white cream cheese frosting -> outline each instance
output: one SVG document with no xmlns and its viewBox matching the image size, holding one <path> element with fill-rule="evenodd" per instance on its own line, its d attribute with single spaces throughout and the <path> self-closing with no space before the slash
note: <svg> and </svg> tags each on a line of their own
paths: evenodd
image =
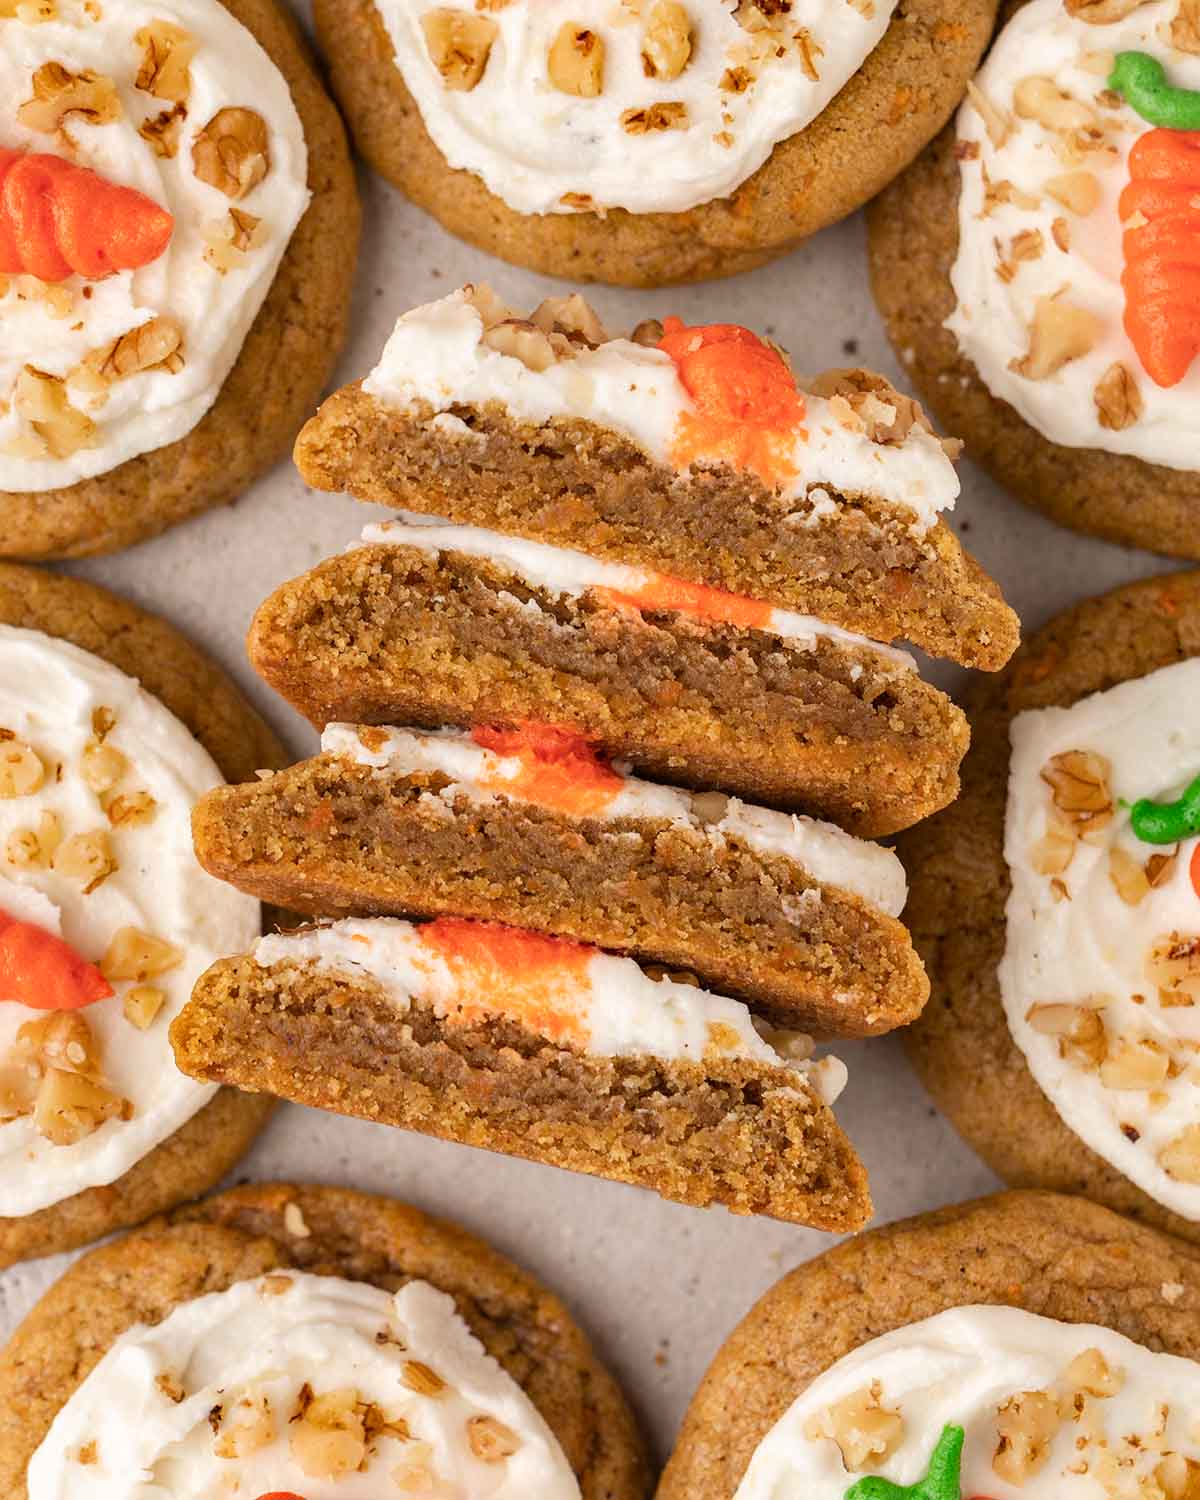
<svg viewBox="0 0 1200 1500">
<path fill-rule="evenodd" d="M 657 463 L 673 468 L 672 448 L 682 415 L 693 412 L 694 404 L 667 352 L 622 338 L 611 338 L 591 348 L 582 345 L 539 371 L 484 342 L 485 321 L 466 287 L 436 302 L 411 310 L 399 319 L 373 372 L 362 382 L 365 393 L 400 409 L 424 403 L 444 425 L 457 407 L 500 403 L 515 420 L 541 424 L 555 417 L 587 420 L 624 435 Z M 780 483 L 781 493 L 797 505 L 780 525 L 812 526 L 839 507 L 834 491 L 848 496 L 861 495 L 911 511 L 914 534 L 923 534 L 956 500 L 960 486 L 954 468 L 935 435 L 915 424 L 901 443 L 881 445 L 845 417 L 835 400 L 805 392 L 803 421 L 789 437 L 785 453 L 793 474 Z M 457 436 L 470 437 L 464 426 Z"/>
<path fill-rule="evenodd" d="M 620 779 L 601 808 L 584 815 L 604 819 L 633 818 L 666 820 L 703 834 L 717 847 L 732 839 L 759 853 L 791 859 L 816 881 L 848 891 L 893 916 L 899 916 L 908 893 L 903 867 L 894 852 L 850 835 L 833 825 L 798 815 L 769 810 L 728 797 L 716 817 L 709 815 L 695 793 L 642 780 L 617 767 Z M 529 763 L 519 754 L 501 754 L 476 742 L 469 733 L 451 729 L 431 732 L 334 724 L 325 727 L 321 742 L 322 752 L 399 775 L 435 772 L 451 778 L 439 796 L 449 801 L 463 795 L 478 803 L 506 799 L 536 801 L 536 790 L 521 787 Z"/>
<path fill-rule="evenodd" d="M 648 569 L 603 561 L 588 554 L 470 526 L 444 524 L 415 515 L 403 519 L 372 524 L 365 528 L 357 546 L 391 545 L 412 547 L 432 553 L 456 552 L 493 561 L 515 572 L 528 585 L 561 596 L 577 597 L 590 590 L 606 590 L 628 598 L 652 587 L 665 576 Z M 860 636 L 811 616 L 773 606 L 754 627 L 779 636 L 800 650 L 812 650 L 820 639 L 874 656 L 882 666 L 901 671 L 915 671 L 915 659 L 905 651 Z"/>
<path fill-rule="evenodd" d="M 1099 449 L 1186 471 L 1200 468 L 1200 359 L 1174 387 L 1161 388 L 1146 374 L 1124 326 L 1123 251 L 1118 199 L 1129 180 L 1129 151 L 1151 126 L 1105 86 L 1115 53 L 1142 51 L 1162 61 L 1174 86 L 1200 90 L 1200 53 L 1172 45 L 1180 0 L 1149 0 L 1107 25 L 1069 14 L 1062 0 L 1033 0 L 1019 9 L 996 40 L 957 121 L 961 186 L 958 214 L 959 246 L 951 277 L 958 303 L 946 324 L 992 394 L 1005 400 L 1044 437 L 1063 446 Z M 1083 314 L 1082 352 L 1046 374 L 1042 363 L 1025 373 L 1036 318 L 1045 298 Z M 1109 373 L 1120 366 L 1136 392 L 1131 409 L 1126 386 Z M 1039 102 L 1056 88 L 1067 100 Z"/>
<path fill-rule="evenodd" d="M 1189 1220 L 1200 1217 L 1200 900 L 1192 869 L 1200 839 L 1162 846 L 1143 842 L 1132 832 L 1130 807 L 1141 798 L 1171 802 L 1200 771 L 1200 660 L 1191 659 L 1083 699 L 1071 707 L 1028 711 L 1015 717 L 1004 850 L 1013 881 L 1007 908 L 1007 946 L 998 974 L 1010 1030 L 1043 1091 L 1075 1135 L 1155 1200 Z"/>
<path fill-rule="evenodd" d="M 393 918 L 352 918 L 299 931 L 262 937 L 253 951 L 256 963 L 264 969 L 280 962 L 312 966 L 335 975 L 376 980 L 402 1015 L 418 999 L 449 1025 L 469 1023 L 483 1015 L 506 1016 L 556 1042 L 596 1056 L 621 1057 L 649 1055 L 669 1061 L 701 1061 L 713 1054 L 792 1070 L 828 1104 L 834 1103 L 846 1084 L 846 1066 L 833 1055 L 812 1061 L 810 1040 L 795 1033 L 772 1033 L 782 1052 L 760 1035 L 745 1004 L 670 978 L 653 979 L 632 959 L 613 956 L 591 947 L 492 924 L 447 919 L 419 925 Z M 439 930 L 448 933 L 448 944 L 436 940 Z"/>
<path fill-rule="evenodd" d="M 0 729 L 15 737 L 0 744 L 0 911 L 63 937 L 88 963 L 102 964 L 118 934 L 128 927 L 171 947 L 141 985 L 161 992 L 161 1007 L 145 1030 L 125 1017 L 126 998 L 140 983 L 113 977 L 114 994 L 75 1013 L 93 1033 L 105 1086 L 128 1105 L 128 1119 L 112 1118 L 74 1143 L 56 1143 L 44 1135 L 27 1112 L 0 1123 L 0 1218 L 24 1215 L 120 1177 L 196 1113 L 216 1091 L 177 1072 L 166 1035 L 171 1021 L 189 997 L 194 980 L 219 956 L 251 945 L 261 929 L 258 902 L 205 874 L 193 855 L 189 817 L 196 799 L 223 779 L 208 753 L 165 707 L 119 670 L 71 645 L 32 631 L 0 626 Z M 0 1106 L 19 1051 L 20 1028 L 52 1016 L 0 993 Z M 17 795 L 3 774 L 6 751 L 37 756 L 30 780 L 41 784 Z M 97 839 L 103 852 L 93 864 L 80 864 L 79 853 Z"/>
<path fill-rule="evenodd" d="M 425 0 L 377 0 L 377 8 L 395 50 L 395 60 L 433 141 L 451 166 L 473 172 L 511 208 L 526 215 L 619 207 L 637 213 L 682 211 L 731 194 L 768 159 L 775 145 L 808 126 L 859 69 L 886 30 L 897 0 L 796 0 L 768 23 L 756 6 L 725 0 L 687 0 L 662 6 L 652 0 L 581 0 L 568 10 L 531 0 L 514 0 L 485 10 L 486 64 L 473 88 L 447 87 L 427 31 L 447 12 Z M 601 59 L 598 93 L 584 97 L 558 88 L 551 50 L 564 23 L 591 34 Z M 658 107 L 673 124 L 657 129 L 640 112 Z M 656 40 L 665 43 L 663 61 L 656 65 Z"/>
<path fill-rule="evenodd" d="M 1012 1307 L 965 1305 L 889 1333 L 857 1348 L 812 1381 L 761 1441 L 735 1494 L 735 1500 L 842 1500 L 851 1485 L 868 1473 L 906 1487 L 925 1477 L 931 1453 L 948 1424 L 965 1428 L 960 1494 L 997 1500 L 1120 1500 L 1184 1492 L 1162 1486 L 1156 1473 L 1188 1474 L 1200 1455 L 1200 1364 L 1150 1350 L 1103 1326 L 1066 1324 Z M 1023 1431 L 1045 1435 L 1044 1450 L 1027 1460 Z"/>
<path fill-rule="evenodd" d="M 35 492 L 73 485 L 186 436 L 212 406 L 275 276 L 280 260 L 307 205 L 307 152 L 303 129 L 284 78 L 260 44 L 222 5 L 200 0 L 53 0 L 51 18 L 35 25 L 23 5 L 0 16 L 0 147 L 66 157 L 114 184 L 138 190 L 175 216 L 166 252 L 146 266 L 90 282 L 75 274 L 50 287 L 25 274 L 0 279 L 0 491 Z M 265 128 L 269 166 L 262 179 L 236 200 L 196 174 L 192 150 L 207 125 L 226 109 L 254 111 Z M 75 75 L 89 71 L 115 90 L 117 117 L 96 124 L 74 113 L 64 120 L 65 139 L 22 122 L 20 109 L 35 94 L 34 75 L 51 64 Z M 171 362 L 117 378 L 97 377 L 85 366 L 138 327 L 169 318 L 183 339 Z M 154 95 L 142 72 L 146 55 L 145 34 L 162 34 L 173 27 L 195 45 L 179 103 Z M 54 391 L 92 424 L 90 430 L 65 432 L 36 426 L 17 382 L 26 366 L 54 379 Z M 170 118 L 158 150 L 147 134 L 164 114 Z M 244 249 L 229 240 L 237 228 L 230 211 L 240 215 Z"/>
<path fill-rule="evenodd" d="M 579 1486 L 555 1436 L 524 1392 L 471 1333 L 449 1296 L 423 1281 L 411 1281 L 394 1294 L 364 1283 L 288 1270 L 247 1281 L 176 1306 L 157 1326 L 136 1325 L 120 1335 L 59 1411 L 28 1466 L 28 1500 L 219 1500 L 222 1496 L 248 1500 L 283 1490 L 314 1500 L 376 1500 L 386 1494 L 495 1500 L 579 1500 Z"/>
</svg>

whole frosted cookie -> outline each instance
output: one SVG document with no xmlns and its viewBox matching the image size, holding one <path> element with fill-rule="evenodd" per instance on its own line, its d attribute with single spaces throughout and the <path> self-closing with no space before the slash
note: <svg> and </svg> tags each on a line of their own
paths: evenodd
<svg viewBox="0 0 1200 1500">
<path fill-rule="evenodd" d="M 650 1484 L 640 1439 L 622 1395 L 563 1305 L 537 1281 L 471 1235 L 395 1202 L 340 1189 L 275 1185 L 244 1188 L 182 1210 L 82 1259 L 36 1306 L 0 1358 L 0 1494 L 7 1500 L 49 1500 L 53 1496 L 110 1500 L 129 1494 L 135 1473 L 169 1485 L 174 1500 L 207 1500 L 216 1493 L 262 1496 L 486 1495 L 505 1500 L 643 1500 Z"/>
<path fill-rule="evenodd" d="M 0 565 L 0 1265 L 76 1246 L 184 1200 L 214 1184 L 247 1148 L 269 1111 L 266 1101 L 198 1085 L 175 1069 L 166 1033 L 198 974 L 233 941 L 252 941 L 260 930 L 260 906 L 207 877 L 191 853 L 190 818 L 193 802 L 212 787 L 282 762 L 283 749 L 225 676 L 168 625 L 92 585 L 10 565 Z"/>
<path fill-rule="evenodd" d="M 1200 983 L 1200 711 L 1200 575 L 1189 573 L 1148 580 L 1091 600 L 1056 618 L 1025 645 L 1005 672 L 975 692 L 972 749 L 964 765 L 963 793 L 955 806 L 906 836 L 901 851 L 912 881 L 907 917 L 932 979 L 931 1003 L 906 1038 L 914 1064 L 936 1100 L 967 1139 L 1008 1182 L 1079 1192 L 1192 1238 L 1200 1237 L 1200 1097 L 1196 1069 Z"/>
<path fill-rule="evenodd" d="M 360 148 L 375 167 L 454 233 L 517 264 L 570 278 L 645 286 L 706 279 L 752 268 L 854 210 L 903 168 L 948 118 L 983 50 L 995 17 L 996 0 L 669 0 L 582 0 L 571 9 L 523 0 L 476 9 L 405 0 L 319 0 L 315 12 L 338 96 Z"/>
<path fill-rule="evenodd" d="M 358 202 L 343 131 L 290 20 L 272 0 L 116 0 L 101 7 L 84 0 L 57 0 L 43 7 L 7 6 L 0 23 L 0 554 L 28 558 L 79 556 L 124 547 L 206 508 L 228 502 L 279 456 L 320 393 L 343 336 L 358 236 Z"/>
<path fill-rule="evenodd" d="M 795 1495 L 815 1500 L 948 1500 L 984 1495 L 999 1500 L 1087 1500 L 1098 1495 L 1186 1496 L 1200 1457 L 1194 1414 L 1200 1401 L 1200 1263 L 1194 1250 L 1085 1201 L 1035 1193 L 1011 1193 L 916 1218 L 861 1236 L 794 1270 L 761 1298 L 719 1352 L 693 1399 L 659 1489 L 658 1500 L 754 1500 Z"/>
<path fill-rule="evenodd" d="M 1179 556 L 1200 558 L 1200 306 L 1195 251 L 1200 228 L 1200 14 L 1194 0 L 1092 3 L 1088 0 L 1028 0 L 1008 6 L 1008 18 L 954 123 L 871 208 L 870 235 L 873 286 L 894 345 L 935 413 L 964 438 L 973 456 L 1022 499 L 1077 530 Z"/>
</svg>

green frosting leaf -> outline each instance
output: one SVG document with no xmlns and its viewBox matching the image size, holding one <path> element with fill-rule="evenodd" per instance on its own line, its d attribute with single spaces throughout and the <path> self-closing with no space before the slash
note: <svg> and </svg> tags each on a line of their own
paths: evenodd
<svg viewBox="0 0 1200 1500">
<path fill-rule="evenodd" d="M 1140 841 L 1155 844 L 1173 844 L 1200 833 L 1200 775 L 1190 783 L 1181 796 L 1172 802 L 1162 803 L 1143 798 L 1133 804 L 1130 815 L 1132 831 Z"/>
<path fill-rule="evenodd" d="M 1125 51 L 1117 54 L 1114 68 L 1108 79 L 1108 87 L 1121 93 L 1134 111 L 1152 125 L 1176 130 L 1191 131 L 1200 130 L 1200 91 L 1170 86 L 1163 64 L 1148 54 L 1136 51 Z"/>
</svg>

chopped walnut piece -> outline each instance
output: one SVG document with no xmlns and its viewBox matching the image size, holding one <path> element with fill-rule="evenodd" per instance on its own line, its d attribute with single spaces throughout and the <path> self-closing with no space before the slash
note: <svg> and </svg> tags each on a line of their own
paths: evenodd
<svg viewBox="0 0 1200 1500">
<path fill-rule="evenodd" d="M 175 1404 L 181 1404 L 186 1398 L 186 1390 L 176 1375 L 168 1372 L 161 1372 L 155 1378 L 155 1385 L 164 1396 Z"/>
<path fill-rule="evenodd" d="M 1178 845 L 1170 854 L 1153 854 L 1146 860 L 1145 873 L 1150 889 L 1157 889 L 1171 880 L 1178 858 Z"/>
<path fill-rule="evenodd" d="M 167 972 L 177 967 L 185 956 L 183 950 L 168 942 L 132 926 L 121 927 L 113 936 L 108 948 L 98 964 L 101 972 L 110 982 L 116 980 L 133 980 L 139 983 Z"/>
<path fill-rule="evenodd" d="M 1154 1472 L 1154 1479 L 1159 1487 L 1164 1500 L 1200 1500 L 1200 1464 L 1177 1453 L 1169 1453 L 1160 1461 Z M 1181 1298 L 1185 1290 L 1181 1283 L 1169 1283 L 1160 1288 L 1165 1299 L 1171 1306 Z M 1169 1289 L 1174 1295 L 1168 1295 Z"/>
<path fill-rule="evenodd" d="M 606 342 L 609 338 L 596 312 L 580 293 L 575 292 L 565 297 L 545 298 L 531 316 L 533 325 L 548 335 L 558 334 L 593 349 Z"/>
<path fill-rule="evenodd" d="M 657 347 L 666 333 L 660 320 L 654 319 L 647 319 L 638 323 L 630 334 L 630 341 L 644 347 Z"/>
<path fill-rule="evenodd" d="M 973 80 L 967 86 L 969 100 L 983 121 L 990 142 L 997 150 L 1004 145 L 1012 131 L 1013 125 L 1011 117 L 991 100 Z"/>
<path fill-rule="evenodd" d="M 20 868 L 43 868 L 49 865 L 51 859 L 62 839 L 61 821 L 56 814 L 45 809 L 41 814 L 36 828 L 23 828 L 14 830 L 5 844 L 5 857 L 12 864 Z"/>
<path fill-rule="evenodd" d="M 852 1473 L 881 1463 L 896 1450 L 904 1437 L 904 1422 L 900 1414 L 881 1405 L 881 1387 L 877 1381 L 868 1386 L 853 1392 L 810 1419 L 805 1429 L 805 1436 L 810 1440 L 829 1439 L 837 1445 L 847 1470 Z"/>
<path fill-rule="evenodd" d="M 231 208 L 225 219 L 204 225 L 205 241 L 203 260 L 221 275 L 225 275 L 239 264 L 246 253 L 257 248 L 266 240 L 267 232 L 263 220 L 241 209 Z"/>
<path fill-rule="evenodd" d="M 76 1073 L 53 1067 L 47 1069 L 40 1085 L 33 1113 L 34 1126 L 41 1135 L 55 1145 L 73 1145 L 91 1135 L 110 1119 L 129 1119 L 133 1113 L 131 1105 L 103 1083 Z"/>
<path fill-rule="evenodd" d="M 1068 14 L 1075 18 L 1091 24 L 1101 25 L 1113 23 L 1124 19 L 1148 0 L 1064 0 L 1064 6 Z"/>
<path fill-rule="evenodd" d="M 1157 939 L 1148 951 L 1145 966 L 1146 975 L 1163 991 L 1168 993 L 1179 990 L 1200 991 L 1200 936 L 1182 934 L 1176 931 Z"/>
<path fill-rule="evenodd" d="M 1014 89 L 1013 106 L 1018 118 L 1032 119 L 1048 129 L 1058 132 L 1095 128 L 1098 122 L 1093 110 L 1086 104 L 1073 98 L 1050 77 L 1032 76 L 1021 80 Z"/>
<path fill-rule="evenodd" d="M 401 1378 L 404 1384 L 417 1394 L 431 1398 L 438 1398 L 448 1389 L 447 1384 L 430 1366 L 420 1361 L 410 1360 L 404 1362 Z"/>
<path fill-rule="evenodd" d="M 692 24 L 687 9 L 677 0 L 656 0 L 646 22 L 642 40 L 641 59 L 645 76 L 664 81 L 671 81 L 679 77 L 687 65 L 692 53 Z"/>
<path fill-rule="evenodd" d="M 1200 1125 L 1193 1125 L 1188 1127 L 1159 1153 L 1159 1163 L 1171 1178 L 1187 1183 L 1200 1185 Z"/>
<path fill-rule="evenodd" d="M 353 1389 L 341 1388 L 313 1398 L 302 1404 L 302 1411 L 289 1422 L 289 1444 L 292 1456 L 306 1476 L 318 1479 L 331 1479 L 357 1470 L 364 1461 L 367 1451 L 362 1406 L 358 1393 Z"/>
<path fill-rule="evenodd" d="M 914 428 L 932 434 L 932 425 L 918 402 L 898 391 L 885 376 L 863 367 L 829 369 L 806 383 L 805 388 L 809 393 L 840 403 L 834 413 L 842 424 L 864 433 L 870 441 L 883 445 L 899 446 L 905 442 Z M 845 420 L 847 410 L 854 420 Z"/>
<path fill-rule="evenodd" d="M 1010 361 L 1009 369 L 1033 381 L 1048 378 L 1070 362 L 1090 352 L 1100 338 L 1101 328 L 1099 322 L 1091 312 L 1061 299 L 1059 294 L 1037 298 L 1028 351 L 1025 355 Z"/>
<path fill-rule="evenodd" d="M 686 104 L 678 101 L 668 101 L 622 111 L 620 118 L 621 126 L 627 134 L 640 135 L 658 131 L 688 128 L 689 118 Z"/>
<path fill-rule="evenodd" d="M 136 88 L 162 100 L 175 104 L 186 104 L 190 94 L 190 63 L 198 48 L 198 43 L 186 30 L 164 19 L 157 19 L 149 25 L 139 29 L 134 38 L 135 43 L 142 51 L 142 60 L 135 81 Z"/>
<path fill-rule="evenodd" d="M 519 360 L 534 373 L 544 371 L 556 363 L 556 353 L 548 335 L 530 321 L 519 319 L 510 319 L 486 329 L 483 334 L 481 343 L 499 353 Z"/>
<path fill-rule="evenodd" d="M 1094 173 L 1084 170 L 1078 170 L 1055 176 L 1042 185 L 1048 195 L 1077 215 L 1086 216 L 1092 213 L 1099 204 L 1101 196 L 1101 183 Z"/>
<path fill-rule="evenodd" d="M 35 1064 L 0 1061 L 0 1123 L 6 1123 L 32 1115 L 41 1081 L 41 1070 Z"/>
<path fill-rule="evenodd" d="M 1090 1004 L 1051 1003 L 1032 1006 L 1026 1015 L 1026 1021 L 1037 1034 L 1057 1038 L 1060 1056 L 1088 1069 L 1098 1068 L 1107 1055 L 1107 1035 L 1105 1025 L 1098 1008 Z M 1101 1006 L 1105 997 L 1095 997 Z"/>
<path fill-rule="evenodd" d="M 559 91 L 579 97 L 598 97 L 603 89 L 605 50 L 604 42 L 599 35 L 578 23 L 568 21 L 561 26 L 548 52 L 547 65 L 550 81 Z"/>
<path fill-rule="evenodd" d="M 13 799 L 33 794 L 42 786 L 45 780 L 45 767 L 40 757 L 32 747 L 23 741 L 13 738 L 0 740 L 0 799 Z"/>
<path fill-rule="evenodd" d="M 1142 416 L 1144 405 L 1135 376 L 1124 362 L 1117 361 L 1110 365 L 1095 386 L 1093 396 L 1100 426 L 1106 430 L 1121 431 L 1133 426 Z"/>
<path fill-rule="evenodd" d="M 14 394 L 14 406 L 20 416 L 28 421 L 53 458 L 63 459 L 95 443 L 96 427 L 89 417 L 69 402 L 65 380 L 26 364 L 17 379 Z"/>
<path fill-rule="evenodd" d="M 1086 837 L 1104 828 L 1111 820 L 1113 813 L 1113 800 L 1109 780 L 1111 766 L 1108 761 L 1094 752 L 1073 750 L 1053 755 L 1040 770 L 1041 779 L 1050 787 L 1053 806 L 1078 837 Z"/>
<path fill-rule="evenodd" d="M 161 1011 L 166 999 L 165 991 L 153 986 L 135 986 L 126 993 L 123 1002 L 123 1014 L 126 1020 L 140 1030 L 148 1030 Z"/>
<path fill-rule="evenodd" d="M 50 865 L 57 873 L 83 882 L 83 894 L 89 894 L 119 868 L 112 851 L 107 832 L 99 829 L 71 835 L 56 848 Z"/>
<path fill-rule="evenodd" d="M 475 1457 L 486 1463 L 499 1463 L 516 1453 L 520 1446 L 520 1440 L 512 1429 L 490 1415 L 478 1415 L 468 1419 L 466 1426 L 468 1447 Z"/>
<path fill-rule="evenodd" d="M 746 66 L 738 66 L 727 69 L 722 76 L 719 84 L 721 91 L 737 94 L 743 94 L 754 82 L 754 76 Z"/>
<path fill-rule="evenodd" d="M 1109 879 L 1120 897 L 1127 905 L 1137 906 L 1150 891 L 1150 884 L 1143 864 L 1121 847 L 1115 845 L 1109 852 Z"/>
<path fill-rule="evenodd" d="M 1030 850 L 1031 864 L 1037 873 L 1048 876 L 1057 876 L 1063 874 L 1069 866 L 1074 856 L 1077 839 L 1072 829 L 1052 820 L 1043 836 Z"/>
<path fill-rule="evenodd" d="M 40 1069 L 51 1066 L 95 1078 L 101 1077 L 101 1057 L 99 1045 L 86 1018 L 77 1012 L 53 1012 L 37 1020 L 24 1023 L 17 1032 L 17 1053 Z"/>
<path fill-rule="evenodd" d="M 1042 1467 L 1048 1456 L 1051 1443 L 1061 1424 L 1058 1401 L 1046 1391 L 1028 1391 L 1014 1395 L 1000 1407 L 997 1419 L 998 1441 L 992 1464 L 994 1472 L 1005 1482 L 1019 1487 Z"/>
<path fill-rule="evenodd" d="M 158 158 L 167 160 L 174 159 L 178 151 L 180 130 L 187 117 L 186 106 L 177 104 L 168 109 L 148 117 L 138 126 L 138 133 L 147 143 Z"/>
<path fill-rule="evenodd" d="M 1039 207 L 1039 199 L 1035 196 L 1025 192 L 1007 179 L 991 180 L 984 164 L 981 168 L 984 191 L 983 204 L 980 217 L 985 219 L 996 207 L 1011 203 L 1024 209 L 1033 209 Z"/>
<path fill-rule="evenodd" d="M 122 116 L 120 100 L 113 80 L 89 70 L 73 73 L 59 62 L 47 62 L 37 69 L 32 77 L 33 96 L 17 110 L 17 120 L 27 128 L 36 132 L 52 134 L 61 129 L 70 117 L 77 116 L 85 123 L 96 125 L 111 123 Z"/>
<path fill-rule="evenodd" d="M 248 1457 L 272 1443 L 277 1435 L 276 1423 L 267 1397 L 261 1393 L 246 1393 L 241 1396 L 233 1406 L 224 1408 L 221 1430 L 213 1444 L 213 1453 L 217 1458 L 235 1459 Z"/>
<path fill-rule="evenodd" d="M 1171 44 L 1180 51 L 1190 54 L 1200 54 L 1200 0 L 1180 0 L 1178 12 L 1167 28 L 1167 35 Z"/>
<path fill-rule="evenodd" d="M 96 383 L 102 388 L 140 373 L 156 369 L 176 373 L 183 368 L 182 354 L 183 332 L 176 320 L 168 316 L 157 316 L 128 331 L 109 343 L 90 352 L 70 378 L 83 384 Z"/>
<path fill-rule="evenodd" d="M 129 763 L 124 754 L 115 747 L 94 740 L 86 746 L 81 755 L 80 766 L 81 777 L 89 788 L 98 795 L 112 789 L 128 771 Z"/>
<path fill-rule="evenodd" d="M 146 790 L 138 790 L 130 793 L 120 794 L 102 799 L 102 804 L 112 827 L 133 827 L 146 825 L 157 816 L 158 804 L 155 798 Z"/>
<path fill-rule="evenodd" d="M 270 169 L 269 132 L 263 117 L 255 109 L 228 107 L 218 111 L 198 133 L 192 147 L 193 169 L 197 178 L 235 200 L 243 198 L 266 177 Z"/>
<path fill-rule="evenodd" d="M 421 18 L 421 25 L 430 59 L 447 89 L 453 91 L 471 91 L 478 85 L 486 68 L 492 47 L 499 33 L 498 24 L 486 16 L 450 7 L 438 7 L 424 13 Z"/>
<path fill-rule="evenodd" d="M 16 19 L 26 25 L 44 24 L 55 19 L 58 15 L 55 0 L 0 0 L 0 19 Z"/>
<path fill-rule="evenodd" d="M 1065 1371 L 1065 1379 L 1072 1389 L 1100 1399 L 1107 1399 L 1119 1393 L 1124 1383 L 1123 1373 L 1112 1368 L 1100 1350 L 1094 1348 L 1083 1351 L 1072 1360 Z"/>
<path fill-rule="evenodd" d="M 1159 1088 L 1168 1078 L 1171 1058 L 1161 1045 L 1150 1039 L 1120 1038 L 1100 1067 L 1100 1077 L 1104 1086 L 1115 1091 L 1137 1091 Z"/>
</svg>

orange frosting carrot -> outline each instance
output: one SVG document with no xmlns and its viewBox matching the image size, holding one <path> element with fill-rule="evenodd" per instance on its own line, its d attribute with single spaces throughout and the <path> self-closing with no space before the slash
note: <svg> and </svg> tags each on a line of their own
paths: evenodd
<svg viewBox="0 0 1200 1500">
<path fill-rule="evenodd" d="M 1195 893 L 1200 898 L 1200 843 L 1198 843 L 1192 854 L 1189 864 L 1189 876 Z"/>
<path fill-rule="evenodd" d="M 173 232 L 173 216 L 147 196 L 131 188 L 114 184 L 92 171 L 50 154 L 27 154 L 0 147 L 0 274 L 28 273 L 46 282 L 59 283 L 74 273 L 91 280 L 149 264 L 164 252 Z"/>
<path fill-rule="evenodd" d="M 1183 379 L 1200 350 L 1200 132 L 1156 128 L 1139 137 L 1129 155 L 1130 180 L 1119 199 L 1119 213 L 1126 228 L 1122 239 L 1125 265 L 1121 280 L 1125 295 L 1124 327 L 1148 376 L 1161 387 L 1173 387 Z"/>
<path fill-rule="evenodd" d="M 471 734 L 477 744 L 505 757 L 516 757 L 523 763 L 517 779 L 485 778 L 485 784 L 495 791 L 508 792 L 545 806 L 559 809 L 580 817 L 601 812 L 619 792 L 624 781 L 597 753 L 582 734 L 567 727 L 532 721 L 510 726 L 476 725 Z"/>
<path fill-rule="evenodd" d="M 643 587 L 631 592 L 598 587 L 593 592 L 599 598 L 616 607 L 631 607 L 644 610 L 674 610 L 708 620 L 750 628 L 763 628 L 770 622 L 773 606 L 761 601 L 664 575 L 653 575 Z"/>
<path fill-rule="evenodd" d="M 455 1021 L 466 1026 L 499 1013 L 552 1040 L 586 1045 L 590 1037 L 585 1008 L 589 990 L 587 967 L 597 950 L 577 943 L 495 923 L 444 916 L 419 928 L 423 943 L 448 964 L 460 990 Z"/>
<path fill-rule="evenodd" d="M 0 1001 L 15 1001 L 37 1010 L 68 1011 L 78 1009 L 111 996 L 113 990 L 98 969 L 86 961 L 66 942 L 35 924 L 18 920 L 0 909 Z"/>
<path fill-rule="evenodd" d="M 682 468 L 696 461 L 725 462 L 738 469 L 750 470 L 770 486 L 786 481 L 797 473 L 791 452 L 805 411 L 804 399 L 783 359 L 751 331 L 738 325 L 722 324 L 688 327 L 677 318 L 667 318 L 659 347 L 674 360 L 682 383 L 692 399 L 695 409 L 682 414 L 672 445 L 672 461 Z"/>
</svg>

